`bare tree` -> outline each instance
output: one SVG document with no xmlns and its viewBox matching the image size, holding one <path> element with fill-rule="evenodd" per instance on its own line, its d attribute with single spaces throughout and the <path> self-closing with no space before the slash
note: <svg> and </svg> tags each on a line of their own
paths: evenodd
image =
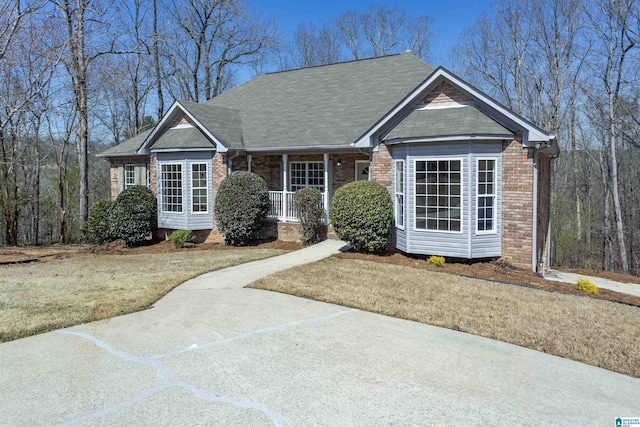
<svg viewBox="0 0 640 427">
<path fill-rule="evenodd" d="M 335 63 L 341 61 L 341 46 L 339 42 L 335 28 L 328 26 L 317 27 L 312 23 L 299 25 L 293 36 L 292 50 L 291 55 L 294 67 L 308 67 Z"/>
<path fill-rule="evenodd" d="M 172 81 L 169 90 L 180 97 L 197 102 L 210 99 L 228 88 L 228 83 L 233 80 L 235 68 L 240 65 L 249 65 L 264 60 L 264 56 L 275 46 L 275 23 L 250 14 L 243 4 L 235 0 L 174 0 L 173 7 L 176 13 L 177 25 L 173 32 L 173 38 L 167 41 L 165 57 L 171 56 L 171 69 L 168 75 Z"/>
<path fill-rule="evenodd" d="M 116 4 L 112 3 L 103 5 L 96 0 L 79 0 L 73 3 L 68 0 L 50 0 L 55 7 L 54 13 L 64 22 L 66 33 L 67 53 L 64 60 L 65 66 L 71 79 L 75 103 L 75 112 L 77 116 L 76 144 L 78 153 L 80 202 L 79 207 L 80 217 L 83 234 L 88 216 L 89 204 L 88 140 L 89 136 L 89 91 L 88 80 L 90 76 L 90 68 L 97 60 L 106 55 L 130 53 L 136 52 L 137 46 L 121 47 L 119 43 L 123 42 L 122 37 L 109 31 L 108 21 L 112 20 L 117 11 Z"/>
</svg>

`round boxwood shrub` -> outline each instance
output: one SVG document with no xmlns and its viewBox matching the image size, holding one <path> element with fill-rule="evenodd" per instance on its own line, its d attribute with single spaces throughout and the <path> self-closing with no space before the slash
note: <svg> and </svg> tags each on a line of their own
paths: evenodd
<svg viewBox="0 0 640 427">
<path fill-rule="evenodd" d="M 391 196 L 386 188 L 377 183 L 369 181 L 356 181 L 345 185 L 336 191 L 331 202 L 330 213 L 330 220 L 336 232 L 340 238 L 349 242 L 355 250 L 363 252 L 380 252 L 388 248 L 390 242 L 393 216 L 393 210 Z"/>
<path fill-rule="evenodd" d="M 294 208 L 298 215 L 302 227 L 304 243 L 314 243 L 318 241 L 320 236 L 320 229 L 322 225 L 322 218 L 324 213 L 323 204 L 323 195 L 318 189 L 312 188 L 303 188 L 295 192 L 293 199 Z"/>
<path fill-rule="evenodd" d="M 156 198 L 150 189 L 144 186 L 136 185 L 120 193 L 114 202 L 109 215 L 110 221 L 110 230 L 112 237 L 122 239 L 128 247 L 134 246 L 146 240 L 157 228 L 157 209 Z"/>
<path fill-rule="evenodd" d="M 112 207 L 112 203 L 110 199 L 103 199 L 93 204 L 90 210 L 88 220 L 88 238 L 90 242 L 100 244 L 110 242 L 116 239 L 111 236 L 110 225 L 110 212 Z"/>
<path fill-rule="evenodd" d="M 214 213 L 218 229 L 224 235 L 226 244 L 238 245 L 245 244 L 249 241 L 257 238 L 258 234 L 262 227 L 262 223 L 268 213 L 270 204 L 267 183 L 259 176 L 251 172 L 237 171 L 227 176 L 220 184 L 215 200 Z"/>
</svg>

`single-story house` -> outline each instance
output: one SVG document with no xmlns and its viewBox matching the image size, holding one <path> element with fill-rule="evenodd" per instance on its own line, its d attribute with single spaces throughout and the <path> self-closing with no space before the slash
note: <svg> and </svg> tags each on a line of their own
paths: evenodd
<svg viewBox="0 0 640 427">
<path fill-rule="evenodd" d="M 373 180 L 385 186 L 392 195 L 395 212 L 393 245 L 405 253 L 464 258 L 508 257 L 510 261 L 541 272 L 546 268 L 549 228 L 550 160 L 560 153 L 555 137 L 504 106 L 444 68 L 435 68 L 408 52 L 383 57 L 263 74 L 202 104 L 177 100 L 155 127 L 101 153 L 110 161 L 112 198 L 132 184 L 148 185 L 158 196 L 158 225 L 162 230 L 189 229 L 217 237 L 213 214 L 213 204 L 219 183 L 233 170 L 249 170 L 263 177 L 269 185 L 271 231 L 284 239 L 296 238 L 299 227 L 291 202 L 294 191 L 311 186 L 323 192 L 325 210 L 338 187 L 355 180 Z"/>
</svg>

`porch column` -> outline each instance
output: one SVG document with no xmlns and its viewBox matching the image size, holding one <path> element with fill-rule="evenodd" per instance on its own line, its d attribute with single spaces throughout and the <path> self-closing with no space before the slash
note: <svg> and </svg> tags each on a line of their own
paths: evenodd
<svg viewBox="0 0 640 427">
<path fill-rule="evenodd" d="M 248 172 L 251 172 L 252 162 L 252 155 L 248 154 L 247 155 L 247 164 Z"/>
<path fill-rule="evenodd" d="M 283 199 L 282 203 L 283 209 L 283 216 L 282 221 L 287 222 L 288 207 L 287 186 L 287 182 L 288 177 L 287 172 L 288 155 L 283 153 L 282 157 L 283 165 L 283 192 L 282 190 Z"/>
<path fill-rule="evenodd" d="M 328 211 L 329 205 L 329 154 L 325 152 L 323 156 L 324 164 L 324 188 L 323 199 L 324 197 L 325 224 L 329 223 Z"/>
</svg>

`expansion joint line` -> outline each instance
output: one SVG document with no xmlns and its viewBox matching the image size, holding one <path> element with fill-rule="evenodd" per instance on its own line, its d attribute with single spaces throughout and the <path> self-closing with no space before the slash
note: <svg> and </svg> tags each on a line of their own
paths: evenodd
<svg viewBox="0 0 640 427">
<path fill-rule="evenodd" d="M 135 356 L 116 348 L 89 334 L 67 330 L 58 330 L 57 333 L 72 335 L 80 337 L 91 342 L 98 347 L 117 357 L 127 361 L 144 365 L 155 368 L 157 377 L 163 382 L 159 385 L 149 389 L 129 400 L 112 406 L 103 410 L 94 412 L 75 419 L 62 425 L 71 426 L 90 420 L 99 418 L 119 411 L 142 401 L 172 387 L 179 387 L 192 393 L 195 397 L 213 402 L 224 403 L 240 408 L 257 410 L 269 417 L 276 426 L 284 426 L 286 422 L 283 416 L 271 410 L 261 403 L 257 402 L 237 400 L 232 398 L 206 392 L 192 385 L 179 380 L 170 375 L 158 359 L 193 351 L 197 351 L 249 337 L 253 335 L 279 331 L 300 325 L 318 322 L 331 319 L 342 315 L 354 312 L 359 310 L 352 309 L 317 318 L 305 319 L 276 325 L 241 334 L 234 337 L 206 343 L 196 347 L 190 347 L 177 351 L 150 357 Z"/>
</svg>

